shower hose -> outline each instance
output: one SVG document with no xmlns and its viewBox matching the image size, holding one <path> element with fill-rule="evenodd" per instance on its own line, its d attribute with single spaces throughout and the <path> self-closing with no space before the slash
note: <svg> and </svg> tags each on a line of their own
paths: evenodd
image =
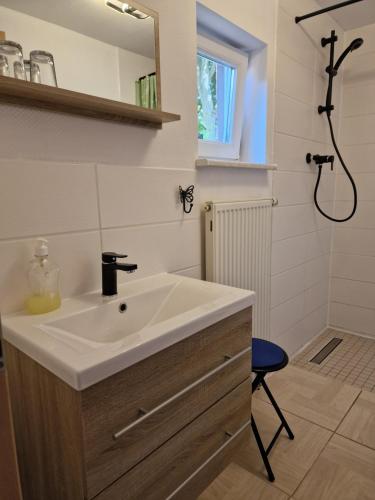
<svg viewBox="0 0 375 500">
<path fill-rule="evenodd" d="M 342 219 L 338 219 L 330 216 L 327 214 L 320 208 L 318 200 L 318 192 L 321 179 L 322 171 L 322 165 L 318 166 L 319 171 L 314 193 L 314 199 L 316 207 L 321 214 L 328 219 L 334 222 L 340 223 L 345 222 L 349 220 L 353 217 L 357 210 L 358 198 L 357 190 L 355 182 L 340 152 L 336 141 L 331 118 L 327 112 L 327 117 L 328 121 L 333 145 L 335 150 L 344 170 L 350 181 L 353 189 L 354 197 L 354 202 L 353 209 L 351 213 L 348 217 Z"/>
</svg>

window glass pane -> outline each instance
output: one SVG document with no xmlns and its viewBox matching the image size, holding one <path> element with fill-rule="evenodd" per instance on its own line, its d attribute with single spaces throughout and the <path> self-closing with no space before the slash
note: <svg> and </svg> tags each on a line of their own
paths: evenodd
<svg viewBox="0 0 375 500">
<path fill-rule="evenodd" d="M 236 76 L 237 70 L 231 66 L 214 60 L 203 54 L 198 54 L 197 59 L 197 77 L 198 87 L 197 98 L 198 120 L 198 138 L 205 141 L 211 141 L 227 144 L 232 141 L 232 136 L 235 104 L 236 84 Z"/>
</svg>

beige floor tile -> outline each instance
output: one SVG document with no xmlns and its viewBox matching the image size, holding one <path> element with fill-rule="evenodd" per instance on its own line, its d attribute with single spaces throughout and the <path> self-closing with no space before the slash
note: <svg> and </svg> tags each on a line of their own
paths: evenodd
<svg viewBox="0 0 375 500">
<path fill-rule="evenodd" d="M 288 500 L 288 496 L 276 488 L 265 482 L 237 465 L 233 463 L 229 465 L 203 493 L 199 496 L 198 500 Z"/>
<path fill-rule="evenodd" d="M 371 391 L 375 391 L 375 380 L 371 387 L 365 386 L 374 370 L 375 364 L 375 339 L 370 339 L 334 330 L 327 330 L 304 349 L 296 358 L 292 360 L 292 364 L 301 368 L 330 377 L 336 378 L 350 384 L 356 385 Z M 321 364 L 317 365 L 310 362 L 314 355 L 316 354 L 334 337 L 343 339 L 343 341 Z"/>
<path fill-rule="evenodd" d="M 307 472 L 332 435 L 331 432 L 286 412 L 285 416 L 295 436 L 295 440 L 290 440 L 283 430 L 275 446 L 269 456 L 270 463 L 276 478 L 274 485 L 289 495 L 293 494 Z M 263 442 L 266 448 L 280 424 L 280 422 L 271 405 L 256 398 L 253 402 L 253 413 Z M 254 438 L 249 446 L 243 448 L 232 460 L 243 468 L 263 479 L 268 484 L 266 472 Z M 254 500 L 258 497 L 254 496 Z"/>
<path fill-rule="evenodd" d="M 280 407 L 285 410 L 298 416 L 331 430 L 335 430 L 341 422 L 360 392 L 359 388 L 345 384 L 336 379 L 321 376 L 293 366 L 290 366 L 268 378 L 268 384 L 272 392 Z M 254 394 L 255 398 L 259 398 L 265 401 L 269 400 L 263 390 L 261 389 Z"/>
<path fill-rule="evenodd" d="M 375 449 L 375 393 L 363 391 L 347 415 L 337 431 L 337 433 L 355 441 Z"/>
<path fill-rule="evenodd" d="M 320 456 L 294 495 L 295 500 L 373 500 L 375 496 L 375 451 L 340 436 L 335 435 Z"/>
</svg>

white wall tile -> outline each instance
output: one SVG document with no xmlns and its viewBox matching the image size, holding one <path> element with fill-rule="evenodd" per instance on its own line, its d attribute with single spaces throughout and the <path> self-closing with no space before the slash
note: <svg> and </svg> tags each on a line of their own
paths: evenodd
<svg viewBox="0 0 375 500">
<path fill-rule="evenodd" d="M 369 201 L 367 200 L 375 201 L 375 172 L 371 173 L 355 173 L 354 178 L 357 188 L 358 196 L 361 201 Z M 351 201 L 354 197 L 353 192 L 353 188 L 347 176 L 343 174 L 339 174 L 341 175 L 337 175 L 336 188 L 336 199 L 340 201 L 345 200 Z"/>
<path fill-rule="evenodd" d="M 327 50 L 322 49 L 320 42 L 321 38 L 329 35 L 332 29 L 336 30 L 339 37 L 339 45 L 343 43 L 341 39 L 343 36 L 343 30 L 331 16 L 328 12 L 326 15 L 313 18 L 299 24 L 298 27 L 311 42 L 315 49 L 326 56 Z M 280 0 L 280 7 L 292 17 L 294 23 L 294 18 L 296 15 L 300 15 L 320 9 L 321 5 L 315 0 Z"/>
<path fill-rule="evenodd" d="M 355 215 L 348 221 L 345 224 L 346 227 L 351 227 L 361 229 L 375 229 L 375 201 L 362 201 L 360 198 Z M 351 201 L 337 201 L 335 204 L 335 216 L 342 219 L 349 215 L 353 209 L 353 200 Z"/>
<path fill-rule="evenodd" d="M 279 200 L 279 206 L 302 204 L 311 203 L 313 192 L 314 178 L 314 174 L 294 172 L 293 173 L 287 172 L 276 172 L 274 175 L 274 183 L 273 188 L 274 196 Z"/>
<path fill-rule="evenodd" d="M 375 113 L 375 83 L 365 85 L 345 86 L 344 94 L 343 109 L 343 114 L 345 117 Z"/>
<path fill-rule="evenodd" d="M 356 280 L 375 283 L 375 257 L 372 257 L 360 255 L 351 255 L 339 253 L 333 255 L 331 273 L 333 277 L 340 278 L 344 278 L 350 280 Z"/>
<path fill-rule="evenodd" d="M 308 240 L 306 235 L 296 237 L 274 242 L 272 249 L 272 275 L 278 274 L 287 271 L 287 270 L 300 265 L 306 261 L 307 248 Z"/>
<path fill-rule="evenodd" d="M 274 184 L 273 188 L 274 196 L 277 197 L 280 206 L 286 205 L 305 204 L 312 204 L 314 197 L 314 191 L 317 180 L 317 172 L 312 173 L 288 172 L 279 171 L 274 174 Z M 318 201 L 324 202 L 333 200 L 334 195 L 335 175 L 329 172 L 322 175 L 318 193 Z"/>
<path fill-rule="evenodd" d="M 361 37 L 365 39 L 365 42 L 360 49 L 360 53 L 365 54 L 375 51 L 375 27 L 374 23 L 369 25 L 365 26 L 355 29 L 346 31 L 345 36 L 345 43 L 349 44 L 353 39 Z M 355 59 L 354 57 L 348 61 Z"/>
<path fill-rule="evenodd" d="M 344 279 L 332 278 L 331 295 L 331 300 L 334 302 L 356 306 L 375 309 L 375 283 L 365 282 Z M 375 334 L 375 327 L 374 332 Z"/>
<path fill-rule="evenodd" d="M 375 140 L 374 132 L 375 128 L 375 113 L 370 115 L 366 115 L 346 117 L 342 119 L 342 144 L 347 145 L 374 144 Z"/>
<path fill-rule="evenodd" d="M 356 229 L 347 227 L 336 227 L 334 234 L 334 252 L 361 255 L 375 257 L 375 233 L 373 230 L 365 229 Z"/>
<path fill-rule="evenodd" d="M 306 316 L 318 309 L 328 304 L 329 297 L 328 295 L 329 291 L 329 280 L 325 279 L 305 291 L 304 302 L 304 315 Z"/>
<path fill-rule="evenodd" d="M 283 332 L 277 331 L 277 341 L 291 352 L 298 350 L 302 345 L 320 332 L 327 325 L 328 297 L 332 223 L 319 214 L 313 203 L 313 199 L 318 170 L 314 164 L 306 165 L 306 154 L 333 154 L 327 118 L 318 114 L 317 106 L 325 103 L 327 88 L 327 75 L 325 71 L 329 56 L 328 50 L 321 47 L 321 37 L 329 35 L 331 29 L 337 29 L 340 48 L 343 44 L 343 32 L 329 15 L 298 25 L 294 24 L 294 16 L 318 9 L 319 5 L 313 0 L 279 0 L 278 52 L 278 79 L 276 83 L 275 160 L 279 165 L 279 171 L 274 174 L 273 195 L 279 199 L 279 206 L 273 211 L 272 294 L 273 305 L 283 306 L 283 300 L 294 301 L 299 294 L 303 295 L 304 310 L 300 322 L 290 326 Z M 328 214 L 334 215 L 335 174 L 326 167 L 323 171 L 318 197 L 321 208 Z M 342 79 L 340 74 L 335 82 L 334 103 L 336 110 L 333 121 L 335 133 L 339 131 Z M 310 82 L 305 81 L 310 74 Z"/>
<path fill-rule="evenodd" d="M 316 232 L 307 234 L 305 238 L 306 238 L 306 244 L 307 248 L 306 255 L 306 261 L 314 259 L 320 256 L 329 254 L 331 250 L 331 229 L 325 229 Z"/>
<path fill-rule="evenodd" d="M 227 201 L 248 200 L 260 198 L 272 198 L 272 173 L 263 171 L 234 169 L 216 168 L 206 167 L 208 168 L 199 168 L 197 174 L 197 182 L 199 186 L 199 196 L 202 205 L 209 201 Z"/>
<path fill-rule="evenodd" d="M 291 299 L 305 290 L 305 269 L 303 264 L 299 266 L 282 273 L 272 276 L 271 285 L 271 308 L 278 306 L 278 305 Z"/>
<path fill-rule="evenodd" d="M 99 230 L 90 232 L 73 233 L 54 236 L 46 236 L 49 242 L 50 258 L 61 268 L 61 295 L 65 297 L 82 294 L 100 287 L 101 274 L 101 251 Z M 2 264 L 0 271 L 0 312 L 4 314 L 22 309 L 26 298 L 29 293 L 27 274 L 35 243 L 34 239 L 0 241 L 0 257 Z"/>
<path fill-rule="evenodd" d="M 302 138 L 311 138 L 312 134 L 312 118 L 313 114 L 311 106 L 308 105 L 280 93 L 276 93 L 275 131 Z"/>
<path fill-rule="evenodd" d="M 305 342 L 309 341 L 324 330 L 327 326 L 328 316 L 328 304 L 327 304 L 317 309 L 310 314 L 304 318 L 302 331 L 303 331 L 305 338 Z"/>
<path fill-rule="evenodd" d="M 0 239 L 33 236 L 40 234 L 46 234 L 93 229 L 99 228 L 95 172 L 93 165 L 87 164 L 47 163 L 20 161 L 0 160 L 1 195 L 0 200 Z"/>
<path fill-rule="evenodd" d="M 200 242 L 200 224 L 198 220 L 170 223 L 137 227 L 132 227 L 117 229 L 108 229 L 103 231 L 103 251 L 111 251 L 124 252 L 129 256 L 127 261 L 138 265 L 138 269 L 134 274 L 119 273 L 118 280 L 124 282 L 162 272 L 173 272 L 194 267 L 201 265 Z"/>
<path fill-rule="evenodd" d="M 357 37 L 364 37 L 365 43 L 359 51 L 347 58 L 344 72 L 343 122 L 342 141 L 345 145 L 343 154 L 357 184 L 358 196 L 358 205 L 356 215 L 346 223 L 335 227 L 334 240 L 334 251 L 332 263 L 331 323 L 348 330 L 375 335 L 375 327 L 370 328 L 368 321 L 371 316 L 365 309 L 374 307 L 375 299 L 375 231 L 375 182 L 374 165 L 375 139 L 373 131 L 375 124 L 375 25 L 362 28 L 346 33 L 346 43 Z M 353 190 L 346 176 L 339 170 L 337 175 L 335 212 L 337 217 L 342 218 L 350 214 L 353 207 Z"/>
<path fill-rule="evenodd" d="M 323 306 L 307 316 L 302 320 L 294 325 L 285 332 L 282 335 L 271 339 L 274 341 L 284 349 L 285 349 L 290 357 L 294 355 L 310 341 L 325 329 L 327 325 L 327 306 Z"/>
<path fill-rule="evenodd" d="M 344 67 L 344 86 L 349 85 L 356 85 L 371 84 L 375 79 L 375 52 L 364 52 L 365 44 L 361 47 L 360 52 L 355 53 L 355 57 L 348 58 Z"/>
<path fill-rule="evenodd" d="M 271 340 L 275 342 L 282 348 L 286 351 L 289 357 L 291 357 L 295 354 L 307 343 L 309 339 L 306 339 L 304 328 L 304 320 L 301 321 L 289 328 L 283 335 L 276 337 L 271 337 Z"/>
<path fill-rule="evenodd" d="M 273 241 L 275 241 L 300 235 L 319 230 L 327 226 L 327 223 L 317 211 L 314 205 L 310 204 L 305 204 L 303 205 L 281 206 L 275 208 L 273 212 Z M 324 209 L 329 211 L 331 205 L 324 204 Z"/>
<path fill-rule="evenodd" d="M 318 257 L 309 261 L 305 265 L 305 288 L 307 289 L 312 287 L 318 283 L 325 280 L 328 282 L 329 278 L 330 264 L 330 255 L 326 254 Z"/>
<path fill-rule="evenodd" d="M 358 145 L 344 146 L 342 149 L 344 158 L 347 163 L 349 167 L 351 172 L 362 172 L 362 173 L 374 171 L 375 145 L 375 144 Z"/>
<path fill-rule="evenodd" d="M 375 309 L 368 309 L 350 305 L 332 302 L 331 307 L 330 322 L 330 326 L 340 329 L 340 328 L 346 330 L 375 337 L 374 327 L 375 321 Z"/>
<path fill-rule="evenodd" d="M 313 89 L 314 75 L 313 68 L 309 68 L 299 63 L 284 53 L 280 51 L 277 56 L 276 87 L 278 91 L 294 99 L 299 100 L 307 104 L 311 104 L 311 96 L 313 93 Z"/>
<path fill-rule="evenodd" d="M 307 172 L 313 173 L 316 168 L 313 164 L 308 165 L 306 162 L 306 156 L 309 152 L 313 153 L 317 145 L 310 140 L 291 136 L 280 133 L 275 133 L 275 139 L 274 144 L 275 150 L 274 154 L 277 161 L 278 171 L 299 171 L 304 173 Z"/>
<path fill-rule="evenodd" d="M 315 59 L 314 47 L 311 41 L 301 29 L 300 27 L 296 25 L 292 16 L 287 14 L 282 8 L 279 9 L 278 24 L 278 45 L 279 49 L 306 67 L 310 69 L 314 67 L 314 57 Z"/>
<path fill-rule="evenodd" d="M 304 294 L 302 293 L 298 295 L 290 300 L 279 305 L 275 307 L 271 310 L 271 334 L 272 338 L 276 338 L 280 336 L 289 329 L 295 324 L 302 320 L 304 316 Z"/>
<path fill-rule="evenodd" d="M 194 196 L 196 197 L 192 213 L 184 216 L 181 202 L 179 198 L 179 184 L 185 189 L 192 184 L 196 185 L 195 172 L 190 170 L 182 170 L 147 168 L 131 168 L 122 166 L 98 165 L 98 179 L 101 221 L 102 228 L 106 228 L 174 221 L 199 217 L 198 187 L 195 188 Z"/>
</svg>

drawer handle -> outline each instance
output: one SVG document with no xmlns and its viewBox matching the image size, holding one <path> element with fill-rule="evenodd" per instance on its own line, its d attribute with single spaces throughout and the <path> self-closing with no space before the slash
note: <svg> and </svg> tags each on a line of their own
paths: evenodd
<svg viewBox="0 0 375 500">
<path fill-rule="evenodd" d="M 187 478 L 183 483 L 179 485 L 177 489 L 172 492 L 165 500 L 172 500 L 174 496 L 178 494 L 181 490 L 213 460 L 235 439 L 247 428 L 251 429 L 250 428 L 251 424 L 251 418 L 234 433 L 226 433 L 227 435 L 231 434 L 224 444 L 217 449 L 208 459 Z"/>
<path fill-rule="evenodd" d="M 194 382 L 159 405 L 150 411 L 142 410 L 146 412 L 139 418 L 113 435 L 113 439 L 117 440 L 133 429 L 140 424 L 181 397 L 201 384 L 230 365 L 243 356 L 251 351 L 251 346 L 250 346 L 228 359 L 223 363 Z"/>
</svg>

